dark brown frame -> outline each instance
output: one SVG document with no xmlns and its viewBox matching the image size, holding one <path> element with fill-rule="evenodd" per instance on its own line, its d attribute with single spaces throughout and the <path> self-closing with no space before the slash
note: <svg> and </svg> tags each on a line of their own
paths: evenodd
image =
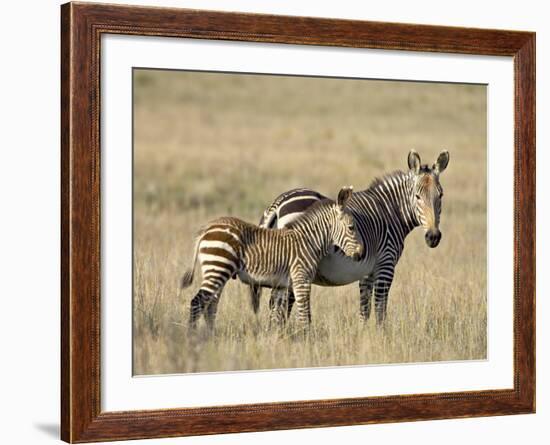
<svg viewBox="0 0 550 445">
<path fill-rule="evenodd" d="M 68 3 L 61 6 L 61 222 L 62 241 L 61 246 L 61 438 L 69 442 L 83 442 L 268 430 L 527 413 L 535 412 L 535 33 L 313 18 L 82 3 Z M 102 412 L 100 406 L 100 144 L 100 36 L 105 33 L 282 43 L 509 56 L 514 58 L 515 88 L 514 341 L 514 389 L 324 400 L 215 407 L 123 412 Z"/>
</svg>

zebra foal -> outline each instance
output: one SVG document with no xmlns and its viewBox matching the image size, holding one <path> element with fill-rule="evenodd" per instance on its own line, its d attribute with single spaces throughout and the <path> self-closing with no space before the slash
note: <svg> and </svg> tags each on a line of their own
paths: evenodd
<svg viewBox="0 0 550 445">
<path fill-rule="evenodd" d="M 271 230 L 247 223 L 237 218 L 225 217 L 214 220 L 201 230 L 196 241 L 192 268 L 184 274 L 181 283 L 183 289 L 192 284 L 197 259 L 201 266 L 202 278 L 200 289 L 191 301 L 189 321 L 189 326 L 194 329 L 199 318 L 204 313 L 208 328 L 213 329 L 217 304 L 224 287 L 229 279 L 236 276 L 245 283 L 254 286 L 266 286 L 276 289 L 284 290 L 292 288 L 295 297 L 299 323 L 305 328 L 311 323 L 310 302 L 310 289 L 320 261 L 336 246 L 347 256 L 358 259 L 363 253 L 363 248 L 356 230 L 353 217 L 346 206 L 352 195 L 352 187 L 344 187 L 340 191 L 336 202 L 329 200 L 322 201 L 310 207 L 291 223 L 281 230 Z"/>
</svg>

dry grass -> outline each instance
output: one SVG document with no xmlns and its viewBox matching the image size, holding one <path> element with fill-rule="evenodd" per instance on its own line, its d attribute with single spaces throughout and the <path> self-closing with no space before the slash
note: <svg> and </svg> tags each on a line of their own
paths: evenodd
<svg viewBox="0 0 550 445">
<path fill-rule="evenodd" d="M 172 72 L 135 71 L 134 236 L 134 373 L 146 374 L 452 360 L 484 359 L 486 350 L 486 88 L 481 86 Z M 215 335 L 190 343 L 186 325 L 190 300 L 197 286 L 182 292 L 177 283 L 190 259 L 195 229 L 214 216 L 231 215 L 255 222 L 272 199 L 286 189 L 307 185 L 333 197 L 341 185 L 354 184 L 356 191 L 366 187 L 375 176 L 405 167 L 409 148 L 416 148 L 426 162 L 433 162 L 442 147 L 451 150 L 451 163 L 441 179 L 445 194 L 441 226 L 443 238 L 439 248 L 428 249 L 419 228 L 409 236 L 390 294 L 386 328 L 377 330 L 373 319 L 366 326 L 358 320 L 358 284 L 337 288 L 314 287 L 312 295 L 313 324 L 309 338 L 300 340 L 266 331 L 268 291 L 264 291 L 260 316 L 256 319 L 249 306 L 247 288 L 237 280 L 229 282 L 220 302 Z"/>
</svg>

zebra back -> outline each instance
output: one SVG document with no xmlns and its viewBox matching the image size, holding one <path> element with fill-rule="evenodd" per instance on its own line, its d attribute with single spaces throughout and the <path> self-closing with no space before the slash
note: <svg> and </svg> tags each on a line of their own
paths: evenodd
<svg viewBox="0 0 550 445">
<path fill-rule="evenodd" d="M 287 191 L 281 194 L 268 206 L 259 222 L 259 226 L 272 229 L 277 228 L 281 228 L 304 212 L 310 206 L 315 203 L 329 198 L 316 191 L 306 188 L 298 188 Z"/>
</svg>

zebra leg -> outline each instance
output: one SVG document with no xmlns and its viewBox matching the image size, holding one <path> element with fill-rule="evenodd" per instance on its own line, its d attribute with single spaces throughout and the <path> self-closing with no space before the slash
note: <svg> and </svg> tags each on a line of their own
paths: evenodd
<svg viewBox="0 0 550 445">
<path fill-rule="evenodd" d="M 189 327 L 195 330 L 197 321 L 212 300 L 215 296 L 214 292 L 201 288 L 192 300 L 190 306 Z"/>
<path fill-rule="evenodd" d="M 280 327 L 284 326 L 290 317 L 292 308 L 295 301 L 294 293 L 292 289 L 273 289 L 272 292 L 269 303 L 270 311 L 270 323 Z"/>
<path fill-rule="evenodd" d="M 295 302 L 295 296 L 293 291 L 291 287 L 288 291 L 286 302 L 287 302 L 287 316 L 286 314 L 287 320 L 289 319 L 291 314 L 292 308 Z"/>
<path fill-rule="evenodd" d="M 191 306 L 189 324 L 190 328 L 195 328 L 199 317 L 204 313 L 207 324 L 212 329 L 217 309 L 218 300 L 225 285 L 235 271 L 229 270 L 208 269 L 208 266 L 202 268 L 202 281 L 201 286 L 198 292 L 191 302 Z M 212 303 L 213 307 L 209 309 Z"/>
<path fill-rule="evenodd" d="M 393 279 L 396 262 L 389 259 L 379 264 L 373 275 L 374 288 L 373 290 L 377 325 L 381 326 L 384 322 L 386 318 L 387 304 L 389 292 Z"/>
<path fill-rule="evenodd" d="M 293 279 L 293 287 L 296 303 L 297 309 L 297 313 L 298 321 L 302 328 L 306 330 L 308 329 L 311 323 L 310 296 L 311 286 L 311 282 L 302 279 L 298 281 Z"/>
<path fill-rule="evenodd" d="M 273 325 L 279 328 L 283 327 L 286 321 L 286 289 L 274 288 L 273 287 L 269 303 L 270 313 L 270 319 L 269 321 L 271 327 Z"/>
<path fill-rule="evenodd" d="M 371 311 L 372 299 L 374 284 L 372 277 L 369 276 L 364 278 L 359 281 L 360 299 L 360 316 L 363 322 L 367 322 L 370 316 Z"/>
<path fill-rule="evenodd" d="M 374 289 L 375 309 L 377 324 L 379 327 L 383 324 L 386 318 L 387 306 L 388 297 L 391 284 L 391 282 L 383 279 L 379 279 L 375 282 Z"/>
<path fill-rule="evenodd" d="M 219 301 L 221 297 L 221 291 L 215 294 L 209 303 L 206 309 L 205 316 L 206 323 L 209 331 L 212 332 L 214 329 L 214 325 L 217 313 L 217 309 Z"/>
<path fill-rule="evenodd" d="M 260 303 L 260 299 L 262 290 L 261 286 L 260 286 L 253 284 L 249 285 L 250 299 L 251 304 L 254 314 L 258 314 L 259 307 Z"/>
</svg>

